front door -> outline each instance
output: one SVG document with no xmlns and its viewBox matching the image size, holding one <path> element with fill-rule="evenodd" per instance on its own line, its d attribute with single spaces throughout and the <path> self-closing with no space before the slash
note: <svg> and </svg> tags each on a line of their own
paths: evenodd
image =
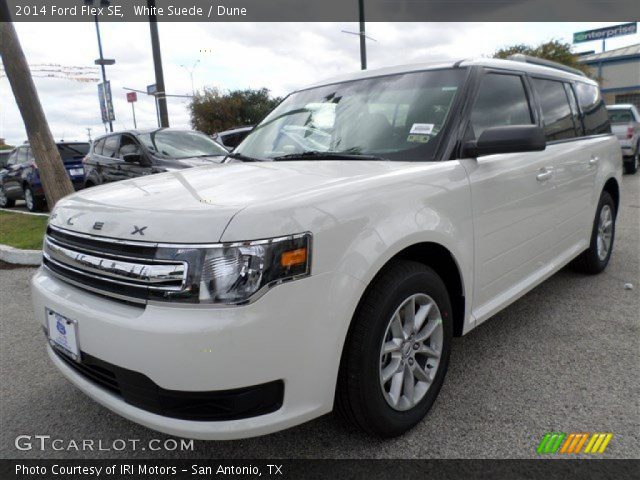
<svg viewBox="0 0 640 480">
<path fill-rule="evenodd" d="M 475 265 L 474 286 L 474 315 L 479 324 L 530 285 L 537 271 L 541 269 L 551 257 L 551 250 L 554 244 L 554 209 L 556 205 L 553 162 L 547 151 L 483 156 L 477 159 L 463 159 L 462 163 L 467 170 L 471 189 L 474 224 Z M 532 107 L 527 80 L 519 74 L 485 71 L 482 76 L 467 128 L 467 139 L 477 138 L 487 127 L 532 124 L 537 123 L 537 112 Z"/>
</svg>

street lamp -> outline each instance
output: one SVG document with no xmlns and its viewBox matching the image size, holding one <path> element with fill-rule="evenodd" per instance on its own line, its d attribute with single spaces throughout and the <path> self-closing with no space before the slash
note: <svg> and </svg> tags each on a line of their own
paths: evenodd
<svg viewBox="0 0 640 480">
<path fill-rule="evenodd" d="M 103 95 L 106 109 L 107 120 L 109 124 L 109 131 L 113 133 L 113 123 L 109 114 L 108 105 L 106 72 L 105 65 L 111 65 L 115 64 L 115 59 L 105 59 L 103 56 L 103 52 L 101 38 L 97 12 L 94 16 L 100 58 L 95 60 L 95 64 L 101 66 Z M 99 2 L 101 6 L 107 7 L 111 4 L 109 0 L 100 0 Z M 84 0 L 84 4 L 88 6 L 93 6 L 95 1 L 96 0 Z"/>
<path fill-rule="evenodd" d="M 189 73 L 190 77 L 192 90 L 192 95 L 195 95 L 194 83 L 193 78 L 194 71 L 197 66 L 200 62 L 198 58 L 193 64 L 190 68 L 183 64 L 179 66 L 183 68 Z"/>
</svg>

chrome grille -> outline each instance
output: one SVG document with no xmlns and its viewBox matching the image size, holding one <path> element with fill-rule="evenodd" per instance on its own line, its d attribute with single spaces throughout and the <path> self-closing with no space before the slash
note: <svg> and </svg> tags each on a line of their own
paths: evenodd
<svg viewBox="0 0 640 480">
<path fill-rule="evenodd" d="M 160 297 L 164 295 L 182 292 L 188 289 L 188 262 L 172 260 L 161 260 L 154 258 L 157 245 L 150 243 L 123 242 L 105 237 L 93 237 L 50 226 L 45 237 L 43 252 L 43 265 L 60 278 L 81 288 L 128 301 L 144 304 L 150 296 Z"/>
</svg>

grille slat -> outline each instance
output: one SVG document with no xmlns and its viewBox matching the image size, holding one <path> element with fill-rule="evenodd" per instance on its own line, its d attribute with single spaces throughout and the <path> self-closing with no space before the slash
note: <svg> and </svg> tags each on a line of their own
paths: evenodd
<svg viewBox="0 0 640 480">
<path fill-rule="evenodd" d="M 43 265 L 58 277 L 78 287 L 121 300 L 144 304 L 152 295 L 156 298 L 171 294 L 180 294 L 187 289 L 188 264 L 183 261 L 156 259 L 157 247 L 153 244 L 142 242 L 140 246 L 104 237 L 98 238 L 66 231 L 50 226 L 45 237 L 43 253 Z"/>
</svg>

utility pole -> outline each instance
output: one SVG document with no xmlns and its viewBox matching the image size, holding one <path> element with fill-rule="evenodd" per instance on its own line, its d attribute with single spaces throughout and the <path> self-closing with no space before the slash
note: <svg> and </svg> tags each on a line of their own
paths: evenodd
<svg viewBox="0 0 640 480">
<path fill-rule="evenodd" d="M 359 23 L 360 27 L 359 31 L 361 65 L 361 70 L 367 70 L 366 45 L 365 20 L 364 5 L 364 0 L 359 0 Z"/>
<path fill-rule="evenodd" d="M 179 66 L 185 69 L 188 73 L 190 77 L 191 84 L 192 90 L 192 96 L 196 95 L 195 94 L 194 83 L 193 77 L 195 69 L 200 62 L 199 58 L 193 64 L 190 68 L 183 64 Z"/>
<path fill-rule="evenodd" d="M 88 127 L 87 129 L 86 127 L 88 137 L 88 141 L 91 142 L 92 140 L 91 134 L 92 128 Z"/>
<path fill-rule="evenodd" d="M 164 80 L 161 55 L 158 29 L 157 22 L 155 0 L 147 0 L 150 14 L 149 15 L 150 29 L 152 48 L 157 89 L 157 97 L 160 121 L 160 127 L 169 127 L 169 123 Z"/>
<path fill-rule="evenodd" d="M 96 61 L 101 67 L 103 91 L 105 102 L 107 102 L 107 84 L 105 64 L 109 64 L 104 59 L 102 46 L 101 37 L 99 26 L 98 16 L 97 13 L 94 17 L 99 51 L 99 61 Z M 107 115 L 109 127 L 109 131 L 113 133 L 113 123 L 109 117 L 109 113 L 107 111 Z"/>
<path fill-rule="evenodd" d="M 58 150 L 45 117 L 29 68 L 14 27 L 11 21 L 10 11 L 6 0 L 0 0 L 0 55 L 17 104 L 20 111 L 39 172 L 48 206 L 52 209 L 58 200 L 67 195 L 73 193 L 74 189 L 65 169 Z"/>
</svg>

